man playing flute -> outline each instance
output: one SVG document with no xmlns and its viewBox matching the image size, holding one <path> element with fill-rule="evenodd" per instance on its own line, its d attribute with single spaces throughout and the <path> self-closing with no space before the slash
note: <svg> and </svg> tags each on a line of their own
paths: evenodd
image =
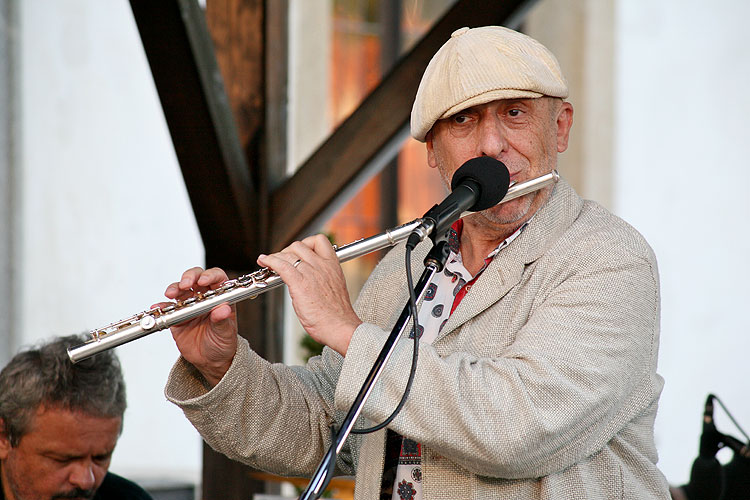
<svg viewBox="0 0 750 500">
<path fill-rule="evenodd" d="M 554 185 L 463 218 L 451 228 L 451 253 L 444 271 L 433 278 L 419 312 L 419 364 L 408 401 L 386 430 L 349 437 L 336 462 L 337 473 L 356 476 L 355 499 L 668 499 L 668 484 L 658 468 L 652 429 L 664 380 L 656 372 L 659 337 L 659 281 L 654 253 L 638 232 L 594 202 L 582 200 L 564 180 Z M 209 445 L 233 459 L 283 475 L 310 476 L 331 442 L 330 428 L 350 406 L 408 297 L 403 277 L 404 244 L 393 249 L 376 268 L 352 306 L 341 269 L 331 244 L 320 234 L 294 243 L 280 252 L 258 257 L 258 263 L 278 273 L 287 285 L 296 314 L 309 336 L 326 346 L 322 355 L 299 367 L 267 363 L 238 334 L 233 308 L 225 303 L 201 317 L 171 328 L 182 356 L 173 369 L 166 390 L 167 397 L 181 407 Z M 573 117 L 566 81 L 554 56 L 537 41 L 507 28 L 491 27 L 458 29 L 433 58 L 425 71 L 412 109 L 411 135 L 426 145 L 429 166 L 447 182 L 466 160 L 487 155 L 506 164 L 513 181 L 523 182 L 555 170 L 558 154 L 566 150 Z M 367 427 L 385 420 L 400 401 L 409 374 L 413 343 L 406 335 L 397 344 L 381 378 L 364 407 L 357 427 Z M 218 286 L 228 278 L 222 270 L 193 268 L 165 290 L 168 299 L 184 299 Z M 412 256 L 415 265 L 421 262 L 427 250 L 421 244 Z"/>
</svg>

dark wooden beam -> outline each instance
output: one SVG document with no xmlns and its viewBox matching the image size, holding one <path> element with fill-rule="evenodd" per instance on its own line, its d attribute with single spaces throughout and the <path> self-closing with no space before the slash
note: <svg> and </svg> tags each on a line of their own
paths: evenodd
<svg viewBox="0 0 750 500">
<path fill-rule="evenodd" d="M 224 89 L 223 80 L 217 65 L 204 14 L 195 0 L 130 0 L 131 6 L 160 99 L 165 117 L 205 248 L 207 261 L 232 269 L 242 269 L 252 257 L 257 228 L 253 222 L 257 208 L 252 194 L 255 190 L 244 151 L 239 140 L 236 126 Z"/>
<path fill-rule="evenodd" d="M 131 0 L 131 5 L 151 69 L 206 251 L 206 266 L 221 266 L 233 277 L 255 267 L 255 258 L 267 245 L 263 231 L 267 203 L 264 141 L 266 126 L 265 30 L 266 24 L 265 2 L 261 0 L 208 0 L 205 14 L 195 0 Z M 203 446 L 202 499 L 242 500 L 267 491 L 265 482 L 252 478 L 251 469 Z M 237 314 L 242 333 L 256 352 L 271 360 L 278 359 L 281 351 L 281 337 L 269 311 L 280 309 L 273 304 L 277 300 L 247 301 L 237 305 Z"/>
<path fill-rule="evenodd" d="M 380 28 L 381 52 L 380 56 L 381 74 L 387 74 L 399 59 L 401 51 L 402 38 L 401 34 L 402 26 L 402 0 L 381 0 L 379 8 L 380 14 Z M 382 169 L 380 173 L 380 229 L 384 230 L 395 226 L 399 223 L 398 216 L 399 186 L 398 156 L 394 156 Z"/>
<path fill-rule="evenodd" d="M 239 141 L 246 149 L 257 141 L 264 118 L 264 55 L 262 50 L 264 43 L 264 2 L 260 0 L 208 0 L 206 4 L 205 19 L 214 47 L 214 53 L 223 77 L 226 93 L 236 121 Z"/>
<path fill-rule="evenodd" d="M 473 0 L 460 0 L 439 20 L 425 37 L 409 52 L 365 99 L 355 112 L 337 128 L 334 132 L 291 178 L 272 193 L 269 225 L 271 250 L 281 249 L 306 231 L 313 222 L 317 221 L 342 193 L 351 192 L 350 187 L 361 181 L 361 177 L 372 173 L 368 167 L 375 163 L 387 163 L 378 154 L 400 141 L 408 124 L 412 104 L 422 74 L 432 56 L 456 29 L 465 26 L 471 27 L 495 24 L 516 27 L 527 10 L 537 0 L 508 0 L 500 2 L 477 2 Z"/>
<path fill-rule="evenodd" d="M 284 116 L 286 109 L 286 54 L 287 20 L 286 0 L 207 0 L 206 5 L 206 21 L 214 44 L 216 57 L 227 89 L 227 96 L 237 122 L 239 140 L 251 169 L 255 212 L 253 221 L 255 238 L 249 247 L 251 252 L 241 268 L 233 269 L 244 272 L 255 267 L 255 257 L 267 249 L 268 186 L 276 175 L 277 170 L 285 167 L 286 134 Z M 281 320 L 283 297 L 281 289 L 264 295 L 262 300 L 237 303 L 237 313 L 241 334 L 247 339 L 254 350 L 270 361 L 281 361 L 282 350 Z M 279 493 L 277 483 L 266 484 L 252 475 L 252 470 L 204 446 L 203 479 L 203 497 L 207 499 L 238 500 L 250 498 L 256 493 Z"/>
<path fill-rule="evenodd" d="M 265 87 L 266 95 L 265 147 L 266 185 L 268 189 L 274 189 L 286 179 L 287 160 L 288 92 L 289 25 L 288 27 L 289 9 L 288 0 L 273 0 L 266 3 L 266 29 L 265 50 L 266 58 L 265 69 L 266 83 Z M 263 235 L 268 236 L 267 229 Z M 266 200 L 266 208 L 268 208 L 268 200 Z"/>
</svg>

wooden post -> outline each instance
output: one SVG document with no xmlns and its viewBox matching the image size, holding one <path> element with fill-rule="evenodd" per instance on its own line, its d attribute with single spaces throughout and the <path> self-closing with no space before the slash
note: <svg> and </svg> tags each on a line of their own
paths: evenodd
<svg viewBox="0 0 750 500">
<path fill-rule="evenodd" d="M 208 0 L 206 4 L 206 21 L 215 49 L 216 59 L 222 75 L 227 95 L 236 123 L 239 141 L 246 158 L 254 188 L 250 195 L 255 237 L 249 249 L 252 256 L 243 268 L 231 270 L 232 274 L 243 274 L 255 268 L 255 257 L 261 253 L 269 253 L 268 228 L 268 192 L 270 180 L 283 178 L 285 142 L 283 114 L 277 111 L 285 109 L 286 89 L 286 1 L 240 0 Z M 204 445 L 203 466 L 203 500 L 231 500 L 250 499 L 254 493 L 277 493 L 276 485 L 253 478 L 251 469 L 227 458 Z M 264 294 L 260 300 L 246 301 L 237 305 L 238 321 L 241 333 L 257 353 L 271 361 L 281 361 L 282 345 L 281 330 L 282 290 Z M 272 65 L 267 57 L 269 50 L 274 50 Z M 208 266 L 222 264 L 207 262 Z"/>
</svg>

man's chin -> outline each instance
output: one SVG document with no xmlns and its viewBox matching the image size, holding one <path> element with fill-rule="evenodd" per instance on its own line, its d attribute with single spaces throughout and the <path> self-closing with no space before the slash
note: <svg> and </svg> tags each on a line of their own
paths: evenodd
<svg viewBox="0 0 750 500">
<path fill-rule="evenodd" d="M 505 226 L 517 224 L 520 225 L 527 216 L 530 209 L 531 199 L 527 199 L 523 197 L 516 200 L 480 212 L 480 215 L 487 221 L 494 225 Z"/>
</svg>

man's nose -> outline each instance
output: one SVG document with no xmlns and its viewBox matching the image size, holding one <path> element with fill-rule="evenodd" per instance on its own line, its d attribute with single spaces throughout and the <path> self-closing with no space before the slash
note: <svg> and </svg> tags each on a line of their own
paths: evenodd
<svg viewBox="0 0 750 500">
<path fill-rule="evenodd" d="M 80 461 L 75 463 L 69 477 L 69 482 L 78 488 L 86 490 L 94 488 L 96 481 L 94 470 L 95 465 L 91 461 L 85 460 L 87 461 Z"/>
<path fill-rule="evenodd" d="M 504 129 L 498 117 L 493 114 L 489 114 L 482 117 L 479 124 L 479 135 L 478 140 L 479 156 L 483 155 L 499 159 L 501 153 L 507 149 L 507 141 Z"/>
</svg>

